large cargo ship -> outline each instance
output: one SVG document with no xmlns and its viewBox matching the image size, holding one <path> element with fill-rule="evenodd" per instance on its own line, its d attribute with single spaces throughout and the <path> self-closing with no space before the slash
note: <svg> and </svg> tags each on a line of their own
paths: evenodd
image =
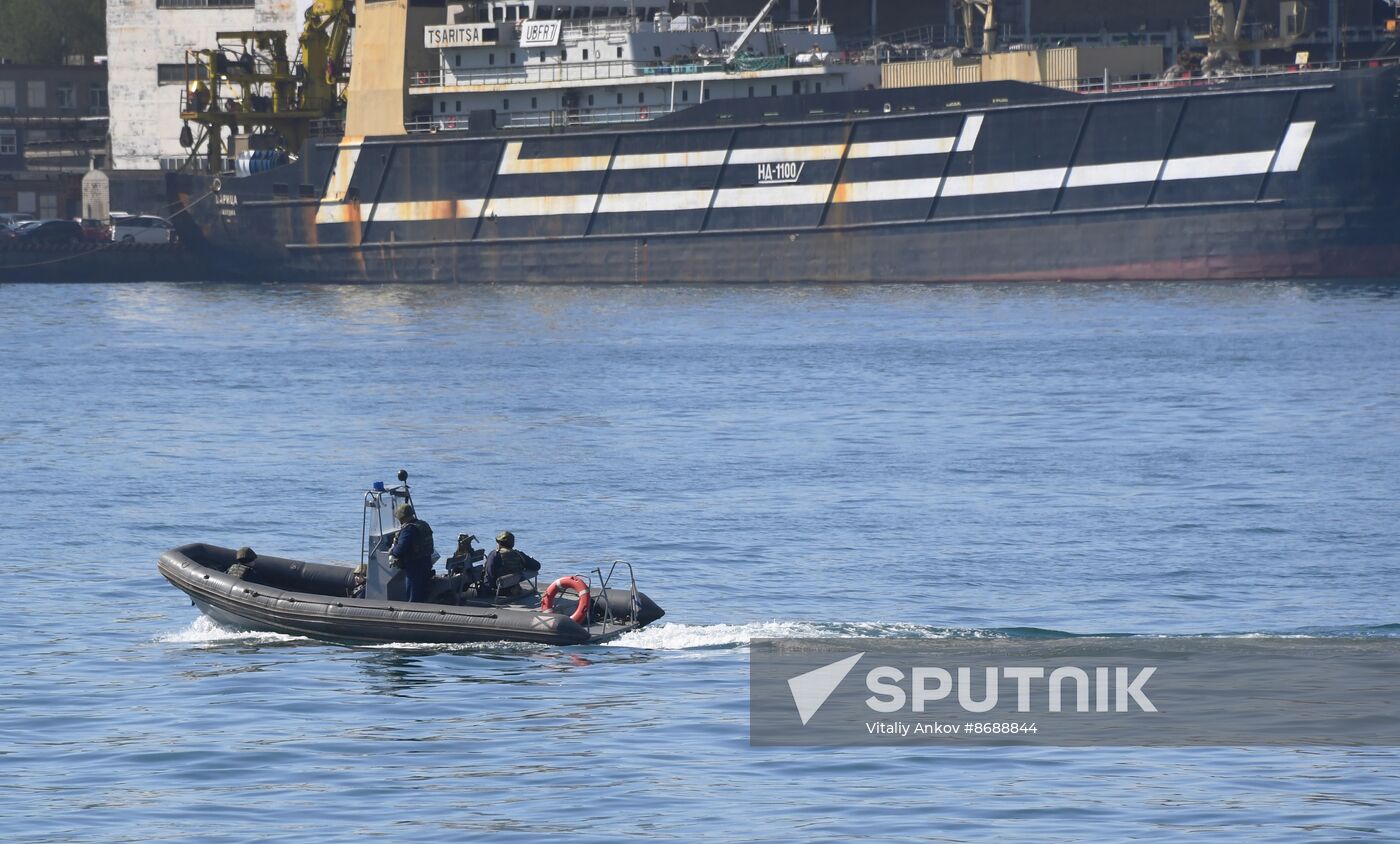
<svg viewBox="0 0 1400 844">
<path fill-rule="evenodd" d="M 878 68 L 842 58 L 821 19 L 787 28 L 761 22 L 716 21 L 637 7 L 607 10 L 526 1 L 422 7 L 410 0 L 360 0 L 344 135 L 311 138 L 270 166 L 257 167 L 258 152 L 243 152 L 239 175 L 177 174 L 170 181 L 184 240 L 210 257 L 211 272 L 222 277 L 340 282 L 806 282 L 1277 278 L 1394 276 L 1400 266 L 1400 64 L 1382 60 L 1078 90 L 1007 81 L 881 89 Z"/>
</svg>

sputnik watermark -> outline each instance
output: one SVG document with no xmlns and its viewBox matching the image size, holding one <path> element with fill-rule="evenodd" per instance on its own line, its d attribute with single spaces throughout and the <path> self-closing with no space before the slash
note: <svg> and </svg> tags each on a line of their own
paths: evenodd
<svg viewBox="0 0 1400 844">
<path fill-rule="evenodd" d="M 1321 744 L 1400 744 L 1400 639 L 1189 639 L 932 640 L 757 640 L 751 643 L 751 741 L 756 744 L 884 744 L 900 741 L 1062 744 L 1068 745 Z"/>
</svg>

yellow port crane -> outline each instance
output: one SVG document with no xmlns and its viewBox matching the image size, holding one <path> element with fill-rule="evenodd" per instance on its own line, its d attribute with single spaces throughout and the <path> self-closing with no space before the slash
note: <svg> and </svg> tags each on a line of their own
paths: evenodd
<svg viewBox="0 0 1400 844">
<path fill-rule="evenodd" d="M 349 79 L 348 53 L 354 21 L 353 0 L 315 0 L 307 10 L 295 62 L 288 60 L 286 31 L 264 30 L 218 32 L 214 48 L 186 51 L 186 86 L 180 113 L 185 123 L 180 142 L 190 150 L 192 164 L 202 147 L 211 173 L 224 169 L 224 130 L 248 137 L 249 148 L 297 152 L 316 129 L 342 121 L 345 107 L 344 89 Z M 201 128 L 198 137 L 190 126 L 191 122 Z"/>
</svg>

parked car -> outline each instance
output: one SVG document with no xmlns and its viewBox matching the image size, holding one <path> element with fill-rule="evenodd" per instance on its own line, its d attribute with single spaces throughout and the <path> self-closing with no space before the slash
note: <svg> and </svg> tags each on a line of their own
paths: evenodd
<svg viewBox="0 0 1400 844">
<path fill-rule="evenodd" d="M 11 239 L 16 237 L 16 231 L 22 223 L 33 221 L 33 215 L 21 212 L 5 212 L 0 214 L 0 239 Z"/>
<path fill-rule="evenodd" d="M 164 244 L 176 242 L 174 227 L 165 219 L 155 216 L 140 215 L 138 216 L 116 216 L 112 217 L 111 238 L 115 242 L 150 244 Z"/>
<path fill-rule="evenodd" d="M 107 224 L 95 219 L 77 219 L 83 232 L 84 240 L 89 241 L 103 242 L 111 240 L 111 227 Z"/>
<path fill-rule="evenodd" d="M 50 219 L 23 223 L 15 232 L 20 240 L 35 242 L 68 243 L 77 243 L 83 240 L 82 228 L 75 221 L 69 220 Z"/>
</svg>

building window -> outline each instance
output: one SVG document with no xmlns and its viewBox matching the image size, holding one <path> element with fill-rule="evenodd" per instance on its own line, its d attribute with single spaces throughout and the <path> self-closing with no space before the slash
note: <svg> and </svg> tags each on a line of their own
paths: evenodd
<svg viewBox="0 0 1400 844">
<path fill-rule="evenodd" d="M 41 109 L 46 107 L 46 86 L 44 80 L 32 80 L 28 82 L 27 91 L 27 107 L 31 109 Z"/>
<path fill-rule="evenodd" d="M 58 198 L 56 194 L 41 194 L 39 197 L 39 205 L 38 210 L 40 218 L 53 218 L 58 217 Z"/>
<path fill-rule="evenodd" d="M 61 83 L 57 86 L 56 93 L 56 103 L 59 109 L 72 109 L 76 108 L 76 97 L 75 88 L 72 83 Z"/>
<path fill-rule="evenodd" d="M 93 112 L 104 113 L 108 105 L 108 93 L 105 86 L 99 83 L 92 83 L 89 87 L 89 104 Z"/>
<path fill-rule="evenodd" d="M 157 65 L 157 80 L 159 85 L 177 84 L 184 85 L 187 79 L 187 66 L 182 63 L 163 63 Z M 199 80 L 207 80 L 207 65 L 197 63 L 190 66 L 188 72 L 188 78 Z"/>
<path fill-rule="evenodd" d="M 18 154 L 17 132 L 13 130 L 0 130 L 0 156 L 12 156 Z"/>
<path fill-rule="evenodd" d="M 14 80 L 4 80 L 0 82 L 0 108 L 15 108 L 16 104 L 16 89 Z"/>
</svg>

